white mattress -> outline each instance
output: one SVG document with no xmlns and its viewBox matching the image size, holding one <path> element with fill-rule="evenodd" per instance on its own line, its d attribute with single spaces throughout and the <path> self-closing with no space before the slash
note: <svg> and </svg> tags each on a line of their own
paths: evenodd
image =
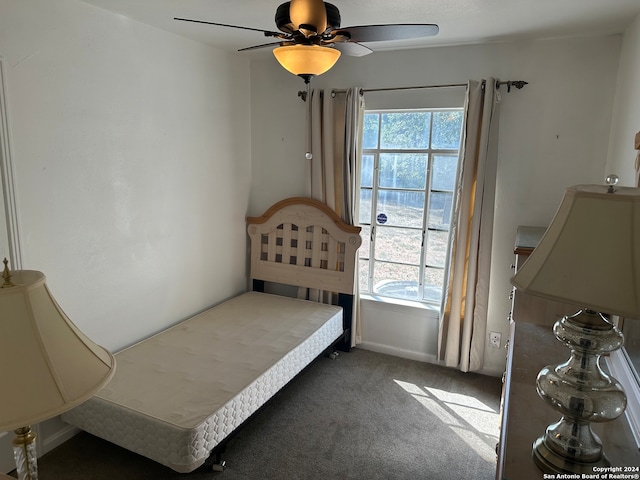
<svg viewBox="0 0 640 480">
<path fill-rule="evenodd" d="M 90 400 L 63 415 L 63 420 L 84 430 L 158 462 L 178 472 L 190 472 L 204 463 L 210 451 L 342 334 L 342 309 L 338 307 L 256 292 L 250 292 L 234 298 L 118 353 L 116 373 L 112 381 Z"/>
</svg>

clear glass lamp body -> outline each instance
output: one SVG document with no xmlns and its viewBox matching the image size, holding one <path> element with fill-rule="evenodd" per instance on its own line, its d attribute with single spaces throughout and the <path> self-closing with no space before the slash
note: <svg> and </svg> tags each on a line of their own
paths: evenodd
<svg viewBox="0 0 640 480">
<path fill-rule="evenodd" d="M 594 465 L 607 465 L 601 442 L 591 430 L 590 423 L 611 421 L 622 414 L 626 406 L 626 396 L 618 381 L 606 374 L 600 366 L 601 355 L 619 349 L 623 343 L 622 333 L 601 314 L 586 309 L 572 316 L 562 318 L 554 326 L 554 335 L 571 350 L 570 358 L 564 363 L 543 368 L 538 375 L 536 385 L 539 396 L 563 415 L 560 421 L 547 427 L 545 434 L 534 445 L 534 459 L 543 470 L 559 472 L 591 472 Z"/>
<path fill-rule="evenodd" d="M 13 442 L 14 458 L 17 468 L 18 480 L 37 480 L 38 476 L 37 468 L 36 435 L 31 431 L 30 427 L 23 427 L 15 430 L 16 436 Z"/>
</svg>

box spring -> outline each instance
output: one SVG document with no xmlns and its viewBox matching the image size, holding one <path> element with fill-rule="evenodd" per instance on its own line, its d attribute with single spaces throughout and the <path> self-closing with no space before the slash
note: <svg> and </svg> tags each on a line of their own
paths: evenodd
<svg viewBox="0 0 640 480">
<path fill-rule="evenodd" d="M 343 334 L 342 309 L 338 307 L 257 292 L 249 292 L 234 298 L 120 352 L 116 355 L 117 371 L 112 381 L 93 398 L 63 415 L 63 420 L 97 436 L 156 461 L 178 472 L 184 473 L 192 471 L 203 464 L 213 449 L 314 359 Z"/>
</svg>

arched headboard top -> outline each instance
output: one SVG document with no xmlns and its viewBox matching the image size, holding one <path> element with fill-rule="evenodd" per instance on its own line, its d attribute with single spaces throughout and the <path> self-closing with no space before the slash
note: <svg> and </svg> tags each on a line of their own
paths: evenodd
<svg viewBox="0 0 640 480">
<path fill-rule="evenodd" d="M 259 217 L 247 217 L 248 231 L 251 241 L 251 275 L 252 279 L 325 290 L 350 294 L 354 292 L 354 274 L 357 262 L 357 250 L 361 244 L 360 227 L 346 224 L 336 213 L 325 204 L 314 199 L 303 197 L 293 197 L 277 202 Z"/>
</svg>

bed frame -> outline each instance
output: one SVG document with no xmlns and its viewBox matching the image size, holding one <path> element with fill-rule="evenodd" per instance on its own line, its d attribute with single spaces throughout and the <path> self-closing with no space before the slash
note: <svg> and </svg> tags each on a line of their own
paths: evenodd
<svg viewBox="0 0 640 480">
<path fill-rule="evenodd" d="M 338 348 L 348 350 L 351 345 L 351 326 L 357 249 L 361 245 L 360 227 L 347 225 L 326 205 L 313 199 L 298 197 L 283 200 L 272 206 L 261 217 L 247 217 L 247 229 L 250 240 L 250 275 L 254 290 L 263 292 L 270 283 L 336 292 L 341 310 L 334 306 L 316 306 L 308 302 L 265 294 L 246 293 L 174 326 L 135 345 L 134 358 L 122 351 L 123 373 L 113 390 L 121 400 L 115 401 L 109 384 L 91 400 L 62 415 L 63 420 L 93 434 L 162 463 L 178 472 L 187 473 L 204 464 L 211 465 L 214 470 L 222 470 L 224 466 L 221 456 L 230 440 L 255 415 L 293 378 L 306 368 L 314 359 Z M 331 312 L 332 320 L 287 353 L 260 375 L 254 383 L 239 392 L 221 408 L 211 412 L 205 428 L 198 431 L 208 439 L 198 436 L 198 452 L 190 464 L 174 463 L 152 446 L 139 446 L 146 439 L 152 442 L 159 440 L 173 452 L 185 448 L 182 431 L 158 422 L 153 412 L 156 404 L 145 402 L 140 398 L 157 398 L 156 387 L 138 392 L 135 387 L 125 386 L 138 384 L 137 377 L 154 378 L 157 374 L 147 376 L 141 364 L 152 364 L 154 342 L 163 342 L 176 337 L 190 348 L 193 343 L 204 343 L 206 349 L 196 357 L 199 366 L 210 372 L 221 365 L 228 369 L 236 361 L 225 355 L 218 355 L 214 368 L 212 355 L 218 352 L 201 335 L 205 332 L 192 326 L 202 322 L 199 317 L 209 315 L 232 319 L 239 318 L 234 313 L 227 317 L 228 305 L 247 305 L 247 295 L 266 295 L 263 300 L 277 301 L 277 316 L 288 315 L 279 305 L 291 313 L 292 325 L 302 325 L 297 319 L 314 319 L 318 310 Z M 240 334 L 234 322 L 230 330 L 219 323 L 207 323 L 207 328 L 237 350 L 227 339 Z M 270 333 L 258 337 L 263 344 L 293 336 L 298 327 L 279 327 L 287 334 L 278 336 L 268 323 Z M 238 421 L 220 430 L 212 425 L 224 416 L 238 416 Z M 270 393 L 251 390 L 256 382 L 273 383 Z M 234 399 L 242 394 L 251 398 L 251 410 L 239 405 Z M 255 337 L 263 320 L 263 313 L 256 313 L 257 329 L 249 331 L 249 336 Z M 116 423 L 133 432 L 124 438 L 118 429 L 114 434 L 113 428 Z M 208 410 L 210 401 L 218 390 L 208 392 L 202 407 Z M 178 372 L 197 370 L 195 364 L 189 363 Z M 155 429 L 151 438 L 147 427 L 137 430 L 136 422 Z M 184 336 L 183 329 L 197 332 L 198 338 Z M 176 372 L 161 373 L 162 383 Z M 177 407 L 175 412 L 171 406 L 171 415 L 181 415 L 181 408 Z M 285 367 L 292 357 L 295 368 Z M 218 380 L 206 373 L 207 382 Z M 241 315 L 241 319 L 249 321 L 251 316 Z M 128 397 L 134 399 L 136 413 Z M 245 345 L 248 338 L 242 336 L 240 340 Z M 194 437 L 186 436 L 187 441 L 192 442 Z M 301 346 L 305 348 L 307 353 L 301 354 Z M 283 376 L 283 368 L 291 369 Z M 234 415 L 242 407 L 242 415 Z M 254 404 L 256 397 L 263 398 Z M 241 354 L 242 363 L 247 358 Z"/>
<path fill-rule="evenodd" d="M 355 270 L 357 262 L 357 249 L 361 246 L 360 227 L 346 224 L 335 212 L 322 202 L 307 197 L 292 197 L 276 203 L 260 217 L 247 217 L 248 233 L 251 241 L 250 250 L 250 273 L 253 291 L 265 291 L 265 281 L 338 293 L 337 304 L 343 308 L 343 322 L 344 334 L 340 349 L 348 352 L 352 344 L 351 335 L 352 326 Z"/>
</svg>

